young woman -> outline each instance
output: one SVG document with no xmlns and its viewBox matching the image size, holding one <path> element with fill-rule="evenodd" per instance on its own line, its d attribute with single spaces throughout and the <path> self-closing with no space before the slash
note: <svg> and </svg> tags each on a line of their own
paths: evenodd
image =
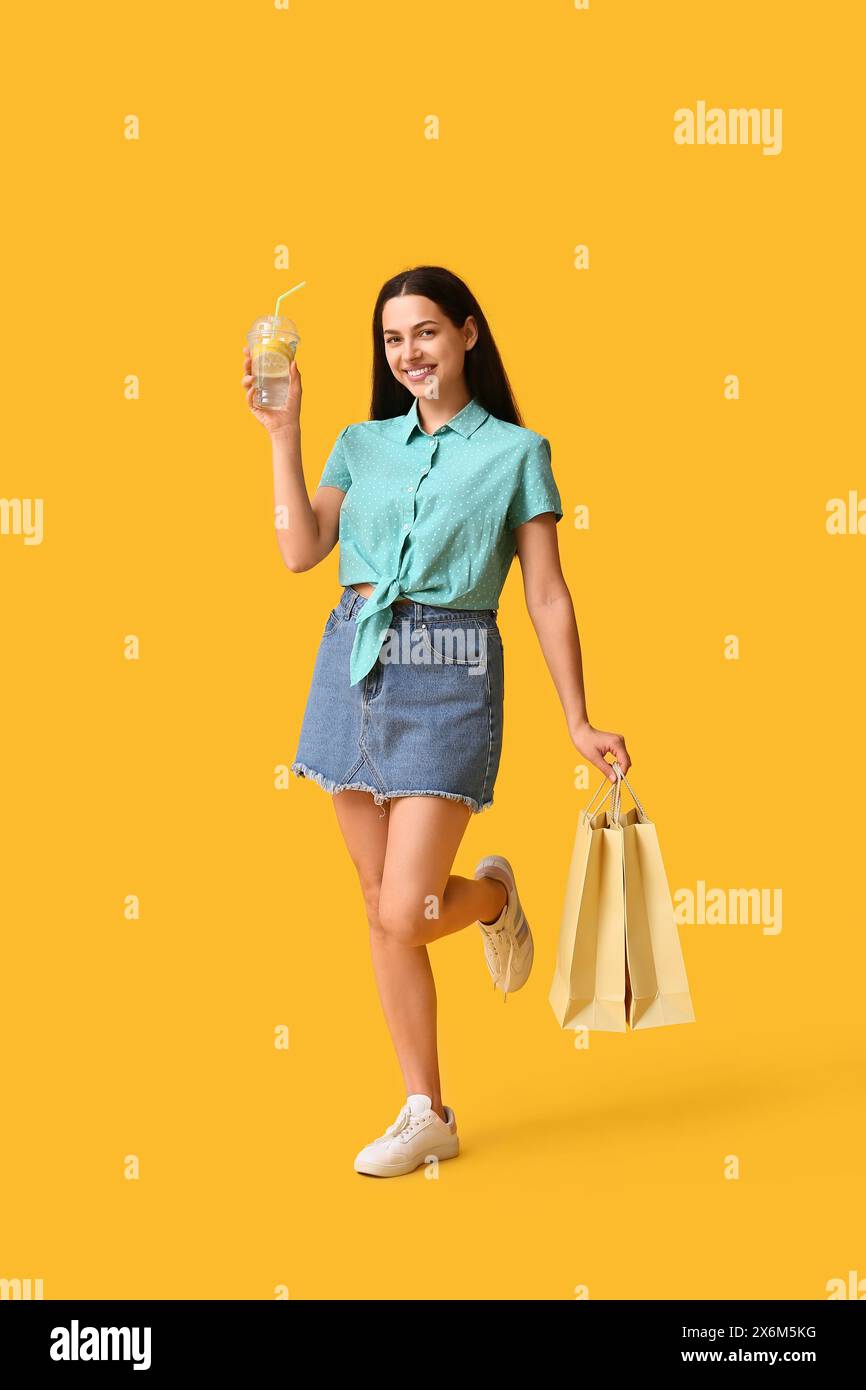
<svg viewBox="0 0 866 1390">
<path fill-rule="evenodd" d="M 475 922 L 482 931 L 487 969 L 505 996 L 527 983 L 534 946 L 510 862 L 499 854 L 484 857 L 470 879 L 450 872 L 469 818 L 490 806 L 503 743 L 504 649 L 496 618 L 499 595 L 516 552 L 520 562 L 527 606 L 577 751 L 615 782 L 609 752 L 626 774 L 631 764 L 622 735 L 597 730 L 587 720 L 579 639 L 572 602 L 560 568 L 556 529 L 562 510 L 546 437 L 522 426 L 503 365 L 482 309 L 463 281 L 441 267 L 420 266 L 385 282 L 373 313 L 373 382 L 370 418 L 341 430 L 310 502 L 302 470 L 300 433 L 301 377 L 293 362 L 285 410 L 262 410 L 256 405 L 248 348 L 243 381 L 249 407 L 271 436 L 276 504 L 289 521 L 277 534 L 283 560 L 293 573 L 312 569 L 340 542 L 341 597 L 324 624 L 293 770 L 331 793 L 336 816 L 363 893 L 378 991 L 406 1085 L 407 1098 L 394 1123 L 355 1157 L 355 1171 L 381 1176 L 409 1173 L 429 1157 L 454 1158 L 460 1150 L 454 1111 L 443 1103 L 437 1056 L 435 988 L 426 946 Z"/>
</svg>

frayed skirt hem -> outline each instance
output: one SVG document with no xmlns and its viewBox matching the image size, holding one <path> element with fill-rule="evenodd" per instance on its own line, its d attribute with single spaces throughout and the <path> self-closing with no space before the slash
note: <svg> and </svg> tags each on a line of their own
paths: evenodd
<svg viewBox="0 0 866 1390">
<path fill-rule="evenodd" d="M 291 766 L 291 771 L 296 777 L 313 781 L 332 795 L 347 790 L 357 790 L 364 791 L 372 795 L 377 806 L 392 799 L 411 796 L 433 796 L 462 802 L 470 807 L 474 814 L 478 814 L 491 808 L 494 804 L 492 798 L 480 805 L 475 799 L 457 793 L 426 789 L 397 790 L 389 793 L 384 793 L 367 783 L 356 781 L 345 783 L 338 783 L 304 764 L 295 761 Z"/>
</svg>

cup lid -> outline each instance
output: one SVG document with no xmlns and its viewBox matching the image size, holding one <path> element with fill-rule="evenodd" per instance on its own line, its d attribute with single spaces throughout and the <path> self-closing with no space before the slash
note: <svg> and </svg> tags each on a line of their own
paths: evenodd
<svg viewBox="0 0 866 1390">
<path fill-rule="evenodd" d="M 269 335 L 285 334 L 298 337 L 296 324 L 290 318 L 268 315 L 259 317 L 252 326 L 251 333 L 265 333 Z"/>
</svg>

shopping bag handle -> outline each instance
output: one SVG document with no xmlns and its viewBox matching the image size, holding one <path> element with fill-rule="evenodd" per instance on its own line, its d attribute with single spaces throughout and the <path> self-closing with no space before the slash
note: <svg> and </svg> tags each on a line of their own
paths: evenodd
<svg viewBox="0 0 866 1390">
<path fill-rule="evenodd" d="M 606 777 L 607 791 L 596 809 L 600 810 L 608 795 L 613 791 L 611 818 L 614 825 L 619 825 L 619 818 L 621 802 L 621 787 L 623 782 L 627 786 L 637 808 L 641 821 L 648 821 L 647 816 L 633 789 L 616 761 L 610 765 L 616 776 L 615 783 Z M 582 813 L 585 817 L 589 816 L 590 809 L 604 783 L 601 783 L 584 809 Z"/>
<path fill-rule="evenodd" d="M 614 762 L 613 766 L 617 779 L 614 789 L 612 816 L 613 823 L 618 826 L 621 806 L 621 790 L 623 782 L 627 786 L 637 808 L 640 821 L 647 822 L 648 818 L 633 789 L 618 764 Z"/>
</svg>

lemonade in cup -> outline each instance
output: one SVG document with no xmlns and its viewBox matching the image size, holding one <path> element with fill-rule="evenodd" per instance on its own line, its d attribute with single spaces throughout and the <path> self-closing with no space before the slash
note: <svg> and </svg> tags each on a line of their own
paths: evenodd
<svg viewBox="0 0 866 1390">
<path fill-rule="evenodd" d="M 257 399 L 255 404 L 265 409 L 281 409 L 285 407 L 288 395 L 290 368 L 297 346 L 300 341 L 296 326 L 292 320 L 274 314 L 257 319 L 247 336 L 251 357 L 251 367 Z"/>
</svg>

